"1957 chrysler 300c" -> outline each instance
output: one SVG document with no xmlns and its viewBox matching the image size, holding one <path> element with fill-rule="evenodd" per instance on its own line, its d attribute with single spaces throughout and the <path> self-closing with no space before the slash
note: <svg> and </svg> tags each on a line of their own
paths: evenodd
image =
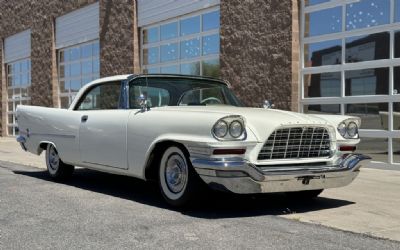
<svg viewBox="0 0 400 250">
<path fill-rule="evenodd" d="M 273 109 L 244 107 L 230 90 L 228 84 L 217 79 L 175 75 L 124 75 L 100 79 L 89 83 L 80 90 L 69 109 L 62 109 L 28 106 L 18 106 L 17 117 L 20 134 L 17 139 L 23 149 L 35 154 L 45 151 L 48 172 L 55 180 L 70 176 L 76 166 L 149 180 L 157 180 L 166 202 L 176 206 L 187 204 L 205 183 L 211 188 L 241 194 L 283 192 L 305 198 L 317 197 L 325 188 L 341 187 L 350 184 L 359 173 L 360 162 L 369 157 L 352 153 L 359 142 L 358 129 L 361 119 L 354 117 L 330 115 L 309 115 Z"/>
</svg>

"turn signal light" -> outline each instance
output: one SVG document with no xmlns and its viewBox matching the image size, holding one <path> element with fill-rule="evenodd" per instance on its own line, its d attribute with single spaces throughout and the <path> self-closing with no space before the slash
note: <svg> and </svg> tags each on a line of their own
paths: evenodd
<svg viewBox="0 0 400 250">
<path fill-rule="evenodd" d="M 247 149 L 215 149 L 214 151 L 213 149 L 213 154 L 216 155 L 241 155 L 245 154 L 246 150 Z"/>
<path fill-rule="evenodd" d="M 350 151 L 354 152 L 356 150 L 356 146 L 340 146 L 339 149 L 341 151 Z"/>
</svg>

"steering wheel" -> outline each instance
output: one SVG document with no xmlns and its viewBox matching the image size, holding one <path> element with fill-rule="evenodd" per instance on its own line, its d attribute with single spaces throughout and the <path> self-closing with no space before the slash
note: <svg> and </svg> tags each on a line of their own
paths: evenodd
<svg viewBox="0 0 400 250">
<path fill-rule="evenodd" d="M 219 99 L 215 97 L 209 97 L 205 99 L 204 99 L 199 103 L 203 104 L 222 104 L 222 101 Z"/>
</svg>

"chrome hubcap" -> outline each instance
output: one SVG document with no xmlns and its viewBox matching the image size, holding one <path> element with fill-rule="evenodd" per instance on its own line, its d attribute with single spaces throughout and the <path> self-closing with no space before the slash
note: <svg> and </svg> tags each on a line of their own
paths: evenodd
<svg viewBox="0 0 400 250">
<path fill-rule="evenodd" d="M 59 165 L 59 159 L 60 161 L 58 154 L 55 149 L 54 146 L 51 146 L 49 150 L 49 155 L 48 159 L 50 168 L 53 170 L 57 170 Z"/>
<path fill-rule="evenodd" d="M 165 175 L 165 177 L 167 185 L 171 192 L 175 193 L 179 193 L 180 192 L 185 188 L 187 180 L 187 166 L 184 160 L 181 156 L 177 154 L 172 154 L 169 158 L 166 164 Z"/>
</svg>

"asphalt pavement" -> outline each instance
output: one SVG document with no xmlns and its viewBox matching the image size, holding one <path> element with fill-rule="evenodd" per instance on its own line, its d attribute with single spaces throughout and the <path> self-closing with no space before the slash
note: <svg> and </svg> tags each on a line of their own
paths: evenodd
<svg viewBox="0 0 400 250">
<path fill-rule="evenodd" d="M 133 178 L 102 173 L 84 169 L 77 169 L 72 179 L 65 183 L 55 183 L 49 179 L 44 169 L 33 168 L 13 163 L 0 162 L 0 249 L 130 249 L 134 248 L 191 249 L 357 249 L 400 249 L 400 242 L 380 239 L 366 235 L 353 233 L 279 217 L 286 214 L 327 210 L 348 205 L 346 201 L 322 197 L 310 203 L 302 203 L 290 201 L 283 195 L 271 195 L 243 196 L 212 193 L 200 200 L 197 205 L 185 210 L 175 210 L 165 204 L 155 184 L 144 182 Z"/>
</svg>

